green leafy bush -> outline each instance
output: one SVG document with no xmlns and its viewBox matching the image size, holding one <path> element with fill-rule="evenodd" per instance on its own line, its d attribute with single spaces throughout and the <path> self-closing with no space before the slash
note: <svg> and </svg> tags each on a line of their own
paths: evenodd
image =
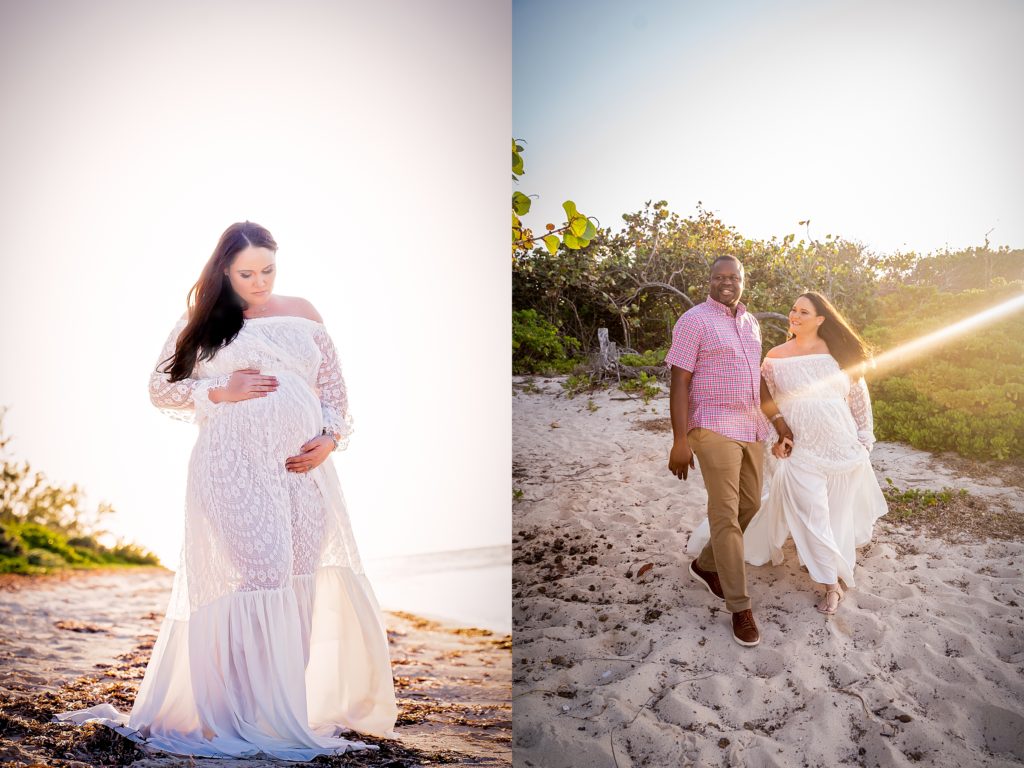
<svg viewBox="0 0 1024 768">
<path fill-rule="evenodd" d="M 114 511 L 109 504 L 101 503 L 95 511 L 83 508 L 84 493 L 77 485 L 63 486 L 49 481 L 42 472 L 34 471 L 27 462 L 14 460 L 6 449 L 11 440 L 1 426 L 6 409 L 0 407 L 0 459 L 3 481 L 0 485 L 0 573 L 38 574 L 65 568 L 89 568 L 108 565 L 160 565 L 155 555 L 135 545 L 122 543 L 112 549 L 103 545 L 96 539 L 103 531 L 99 522 Z"/>
<path fill-rule="evenodd" d="M 560 384 L 570 399 L 581 393 L 590 392 L 604 388 L 605 386 L 598 377 L 585 373 L 570 376 Z"/>
<path fill-rule="evenodd" d="M 118 546 L 113 549 L 111 554 L 117 561 L 130 564 L 141 565 L 159 565 L 160 563 L 156 555 L 135 544 L 125 543 Z"/>
<path fill-rule="evenodd" d="M 24 544 L 16 534 L 8 531 L 6 526 L 0 524 L 0 557 L 19 557 L 25 554 L 26 550 Z"/>
<path fill-rule="evenodd" d="M 49 550 L 40 548 L 36 548 L 29 550 L 26 554 L 26 559 L 29 564 L 44 569 L 59 569 L 67 566 L 67 562 L 59 555 Z"/>
<path fill-rule="evenodd" d="M 45 573 L 47 569 L 36 566 L 30 565 L 24 554 L 17 557 L 10 557 L 0 556 L 0 574 L 20 574 L 27 575 Z"/>
<path fill-rule="evenodd" d="M 792 234 L 762 240 L 747 238 L 706 209 L 685 217 L 670 210 L 666 201 L 647 202 L 639 212 L 624 214 L 622 230 L 600 229 L 587 249 L 569 251 L 538 248 L 518 254 L 513 263 L 513 308 L 521 320 L 529 316 L 536 352 L 526 348 L 516 365 L 529 370 L 531 359 L 556 361 L 571 358 L 572 350 L 558 347 L 560 332 L 582 340 L 584 348 L 593 348 L 601 327 L 622 347 L 658 350 L 620 358 L 625 366 L 647 367 L 662 364 L 660 348 L 669 342 L 674 324 L 681 313 L 706 298 L 709 267 L 714 256 L 728 254 L 741 258 L 747 274 L 743 301 L 751 312 L 760 315 L 764 351 L 785 340 L 788 312 L 795 297 L 806 290 L 822 291 L 879 352 L 885 352 L 1024 292 L 1024 250 L 985 246 L 925 255 L 906 253 L 875 254 L 862 244 L 828 234 L 812 236 L 809 221 L 805 239 Z M 953 340 L 949 340 L 869 378 L 876 414 L 876 436 L 933 451 L 950 450 L 979 459 L 1020 459 L 1024 455 L 1024 312 L 1019 311 Z"/>
<path fill-rule="evenodd" d="M 105 547 L 92 536 L 80 536 L 69 539 L 60 532 L 36 523 L 24 522 L 10 522 L 0 527 L 0 573 L 38 573 L 71 567 L 82 568 L 110 565 L 160 565 L 159 560 L 154 554 L 134 544 L 122 543 L 112 548 Z"/>
<path fill-rule="evenodd" d="M 30 551 L 41 550 L 48 551 L 62 560 L 61 565 L 82 563 L 84 559 L 76 550 L 69 545 L 66 537 L 55 531 L 34 523 L 22 523 L 16 525 L 17 534 L 23 543 Z"/>
<path fill-rule="evenodd" d="M 634 367 L 653 367 L 663 365 L 668 349 L 664 347 L 656 350 L 648 350 L 640 354 L 630 354 L 628 353 L 620 355 L 619 362 L 623 365 Z"/>
<path fill-rule="evenodd" d="M 876 435 L 879 439 L 909 443 L 915 447 L 936 452 L 951 450 L 968 457 L 983 459 L 1010 459 L 1024 457 L 1024 312 L 1018 311 L 962 336 L 940 342 L 922 356 L 911 358 L 882 372 L 882 376 L 870 384 L 874 406 Z M 924 336 L 1018 295 L 1024 286 L 1019 283 L 947 294 L 929 286 L 905 288 L 880 300 L 877 321 L 864 334 L 883 350 L 897 348 L 902 342 Z"/>
<path fill-rule="evenodd" d="M 513 372 L 518 374 L 533 373 L 566 373 L 575 368 L 578 363 L 574 356 L 579 351 L 580 345 L 579 341 L 573 337 L 560 334 L 557 326 L 540 317 L 536 310 L 527 309 L 513 312 L 513 337 L 512 341 L 513 361 Z"/>
<path fill-rule="evenodd" d="M 662 389 L 657 377 L 641 371 L 639 378 L 624 381 L 620 383 L 619 389 L 624 392 L 636 392 L 640 394 L 645 404 L 650 402 L 651 399 L 661 393 Z"/>
</svg>

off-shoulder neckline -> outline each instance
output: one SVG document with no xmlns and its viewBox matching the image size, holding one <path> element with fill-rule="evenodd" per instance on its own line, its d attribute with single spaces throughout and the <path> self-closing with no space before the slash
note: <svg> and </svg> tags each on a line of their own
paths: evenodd
<svg viewBox="0 0 1024 768">
<path fill-rule="evenodd" d="M 278 319 L 296 319 L 322 326 L 322 322 L 310 319 L 305 317 L 293 315 L 268 315 L 270 316 L 265 316 L 249 318 L 243 317 L 243 322 L 248 322 Z"/>
<path fill-rule="evenodd" d="M 765 361 L 771 360 L 773 361 L 798 359 L 812 357 L 832 357 L 831 353 L 808 353 L 810 354 L 793 355 L 782 357 L 764 357 Z"/>
</svg>

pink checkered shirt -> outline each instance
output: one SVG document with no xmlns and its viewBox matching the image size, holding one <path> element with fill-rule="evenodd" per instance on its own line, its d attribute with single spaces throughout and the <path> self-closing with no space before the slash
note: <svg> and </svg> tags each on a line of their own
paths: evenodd
<svg viewBox="0 0 1024 768">
<path fill-rule="evenodd" d="M 735 318 L 728 307 L 709 297 L 704 303 L 694 306 L 681 316 L 674 327 L 672 345 L 666 357 L 666 363 L 692 372 L 689 394 L 689 415 L 687 431 L 697 427 L 704 428 L 737 440 L 748 442 L 764 440 L 769 436 L 769 424 L 760 410 L 760 378 L 761 336 L 758 321 L 739 303 Z"/>
</svg>

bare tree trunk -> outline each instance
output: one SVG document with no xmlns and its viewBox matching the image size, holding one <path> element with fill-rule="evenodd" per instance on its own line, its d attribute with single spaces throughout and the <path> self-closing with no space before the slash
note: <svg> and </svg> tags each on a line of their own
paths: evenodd
<svg viewBox="0 0 1024 768">
<path fill-rule="evenodd" d="M 602 370 L 606 370 L 610 368 L 618 366 L 619 352 L 617 345 L 614 341 L 610 340 L 608 328 L 599 328 L 597 333 L 599 345 L 597 365 Z"/>
</svg>

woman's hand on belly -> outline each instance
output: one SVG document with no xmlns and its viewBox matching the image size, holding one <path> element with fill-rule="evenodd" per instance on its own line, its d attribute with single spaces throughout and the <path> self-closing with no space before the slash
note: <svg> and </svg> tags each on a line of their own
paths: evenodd
<svg viewBox="0 0 1024 768">
<path fill-rule="evenodd" d="M 236 402 L 266 396 L 277 389 L 278 383 L 276 376 L 261 375 L 258 369 L 241 369 L 232 373 L 225 388 L 212 389 L 209 394 L 210 399 L 215 402 Z"/>
<path fill-rule="evenodd" d="M 288 458 L 285 462 L 286 469 L 292 472 L 303 473 L 307 472 L 323 463 L 331 453 L 336 445 L 331 437 L 320 435 L 306 442 L 300 449 L 300 454 Z"/>
</svg>

